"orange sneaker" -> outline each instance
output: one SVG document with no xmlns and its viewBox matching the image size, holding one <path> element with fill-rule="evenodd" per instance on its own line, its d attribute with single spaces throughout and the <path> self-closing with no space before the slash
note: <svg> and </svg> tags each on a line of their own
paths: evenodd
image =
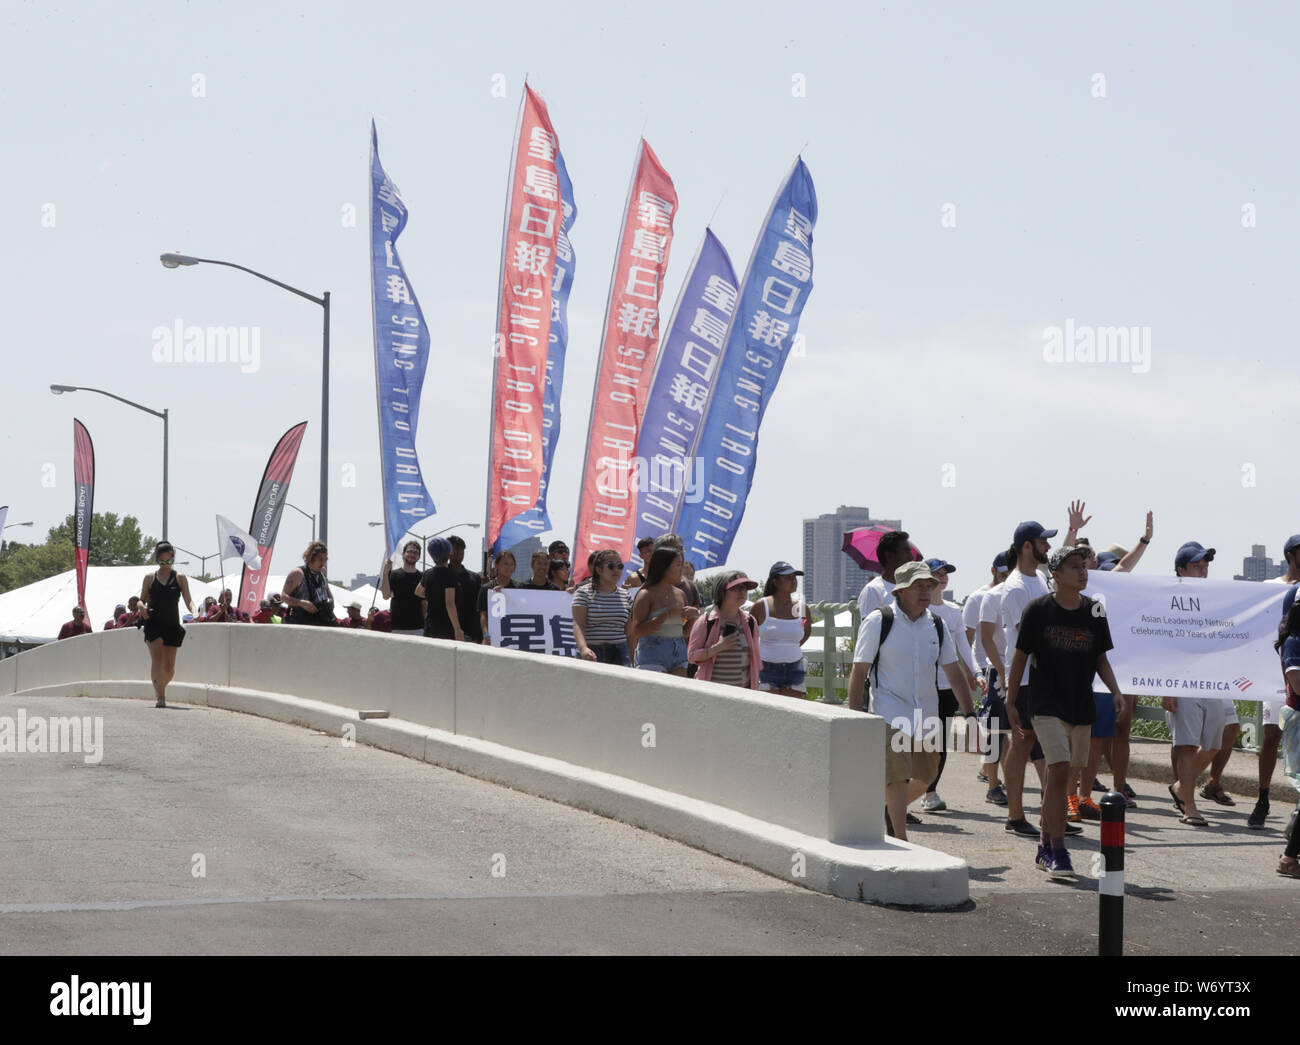
<svg viewBox="0 0 1300 1045">
<path fill-rule="evenodd" d="M 1083 819 L 1080 813 L 1080 798 L 1076 795 L 1071 795 L 1067 797 L 1067 821 L 1072 822 L 1079 822 Z"/>
<path fill-rule="evenodd" d="M 1079 812 L 1083 820 L 1096 821 L 1101 821 L 1101 811 L 1098 805 L 1089 797 L 1082 797 L 1079 802 Z"/>
</svg>

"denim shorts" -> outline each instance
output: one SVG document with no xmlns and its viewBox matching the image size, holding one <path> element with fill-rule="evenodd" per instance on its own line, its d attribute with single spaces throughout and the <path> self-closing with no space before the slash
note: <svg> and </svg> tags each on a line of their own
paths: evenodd
<svg viewBox="0 0 1300 1045">
<path fill-rule="evenodd" d="M 636 668 L 661 672 L 667 672 L 677 668 L 684 668 L 687 663 L 687 646 L 684 638 L 652 635 L 639 640 L 636 651 Z"/>
<path fill-rule="evenodd" d="M 596 662 L 616 665 L 627 667 L 629 662 L 629 654 L 628 645 L 625 641 L 614 643 L 593 643 L 588 646 L 596 655 Z"/>
<path fill-rule="evenodd" d="M 799 661 L 789 662 L 780 662 L 762 661 L 759 676 L 759 688 L 764 690 L 793 689 L 805 692 L 806 662 L 802 657 Z"/>
</svg>

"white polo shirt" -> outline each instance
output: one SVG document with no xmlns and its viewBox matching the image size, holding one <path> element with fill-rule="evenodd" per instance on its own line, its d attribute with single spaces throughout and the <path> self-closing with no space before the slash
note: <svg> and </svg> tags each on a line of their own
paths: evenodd
<svg viewBox="0 0 1300 1045">
<path fill-rule="evenodd" d="M 1004 635 L 1002 654 L 1008 673 L 1010 668 L 1006 655 L 1015 650 L 1019 627 L 1025 609 L 1033 600 L 1049 593 L 1048 586 L 1037 572 L 1027 575 L 1017 569 L 1012 571 L 1004 583 L 1001 601 L 1001 616 Z M 1027 658 L 1020 685 L 1029 684 L 1030 665 Z"/>
<path fill-rule="evenodd" d="M 880 643 L 882 615 L 875 611 L 861 621 L 853 661 L 869 666 L 880 651 L 877 684 L 872 687 L 872 710 L 892 726 L 911 736 L 914 730 L 914 714 L 930 705 L 937 709 L 936 664 L 953 664 L 957 658 L 951 635 L 940 619 L 944 640 L 941 648 L 935 625 L 935 619 L 927 609 L 914 623 L 895 605 L 893 623 L 883 648 Z"/>
<path fill-rule="evenodd" d="M 860 619 L 864 620 L 873 611 L 893 602 L 892 593 L 896 584 L 885 580 L 883 576 L 877 575 L 861 591 L 858 598 L 858 603 Z"/>
<path fill-rule="evenodd" d="M 975 665 L 978 669 L 982 670 L 988 667 L 988 661 L 983 649 L 980 639 L 980 607 L 985 595 L 992 585 L 986 584 L 970 594 L 962 608 L 962 619 L 963 632 L 967 629 L 971 629 L 976 633 L 972 652 Z"/>
</svg>

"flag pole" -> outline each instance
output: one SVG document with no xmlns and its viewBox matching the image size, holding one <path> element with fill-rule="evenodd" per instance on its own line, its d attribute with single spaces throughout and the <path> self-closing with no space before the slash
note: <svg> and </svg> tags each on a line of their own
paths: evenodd
<svg viewBox="0 0 1300 1045">
<path fill-rule="evenodd" d="M 380 579 L 382 583 L 383 567 L 384 563 L 389 561 L 390 557 L 390 554 L 386 553 L 383 560 L 381 561 L 380 574 Z M 370 609 L 373 610 L 376 603 L 379 590 L 377 585 L 375 591 L 372 597 L 372 601 Z"/>
<path fill-rule="evenodd" d="M 222 539 L 219 520 L 217 523 L 216 521 L 218 542 L 218 552 L 219 570 L 221 577 L 221 587 L 219 594 L 218 600 L 220 603 L 220 595 L 225 591 L 224 572 L 224 557 L 222 545 Z"/>
</svg>

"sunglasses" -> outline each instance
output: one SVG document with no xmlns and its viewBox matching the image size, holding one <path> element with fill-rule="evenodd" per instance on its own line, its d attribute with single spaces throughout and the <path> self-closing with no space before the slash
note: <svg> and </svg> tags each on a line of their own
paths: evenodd
<svg viewBox="0 0 1300 1045">
<path fill-rule="evenodd" d="M 159 564 L 163 564 L 170 565 L 174 563 L 174 557 L 172 558 L 164 558 L 157 560 Z"/>
<path fill-rule="evenodd" d="M 572 565 L 568 562 L 560 561 L 552 561 L 550 569 L 570 569 Z"/>
<path fill-rule="evenodd" d="M 610 562 L 603 564 L 603 568 L 622 571 L 624 567 L 624 563 L 620 562 Z"/>
</svg>

